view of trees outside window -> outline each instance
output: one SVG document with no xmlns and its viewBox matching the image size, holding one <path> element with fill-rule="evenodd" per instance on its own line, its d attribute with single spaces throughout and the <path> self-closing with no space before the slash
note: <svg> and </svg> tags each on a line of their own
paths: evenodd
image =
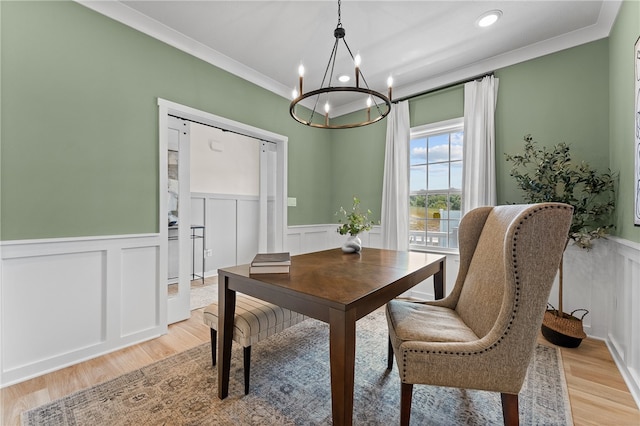
<svg viewBox="0 0 640 426">
<path fill-rule="evenodd" d="M 463 126 L 461 120 L 455 120 L 453 124 L 443 126 L 433 125 L 412 130 L 410 145 L 410 200 L 409 213 L 410 245 L 414 248 L 424 247 L 457 248 L 457 232 L 461 214 L 463 147 Z"/>
</svg>

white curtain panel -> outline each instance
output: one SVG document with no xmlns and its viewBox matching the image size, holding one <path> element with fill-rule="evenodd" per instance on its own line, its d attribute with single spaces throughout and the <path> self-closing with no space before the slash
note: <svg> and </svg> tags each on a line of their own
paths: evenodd
<svg viewBox="0 0 640 426">
<path fill-rule="evenodd" d="M 408 208 L 409 194 L 409 173 L 408 164 L 409 158 L 410 130 L 409 107 L 408 100 L 394 104 L 387 120 L 387 128 L 382 199 L 381 220 L 382 241 L 383 247 L 387 249 L 407 251 L 409 247 L 408 235 L 409 231 L 409 212 Z"/>
<path fill-rule="evenodd" d="M 499 80 L 490 75 L 479 81 L 467 82 L 464 87 L 464 133 L 463 194 L 462 207 L 463 213 L 481 206 L 493 206 L 497 204 L 495 161 L 495 112 Z"/>
</svg>

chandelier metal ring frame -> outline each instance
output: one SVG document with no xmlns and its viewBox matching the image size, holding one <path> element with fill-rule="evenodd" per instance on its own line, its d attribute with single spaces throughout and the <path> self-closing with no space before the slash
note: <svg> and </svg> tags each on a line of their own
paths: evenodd
<svg viewBox="0 0 640 426">
<path fill-rule="evenodd" d="M 300 91 L 299 96 L 294 92 L 294 98 L 290 104 L 289 112 L 292 117 L 300 123 L 311 127 L 331 129 L 344 129 L 365 126 L 380 121 L 388 115 L 391 109 L 391 77 L 389 81 L 389 96 L 385 95 L 369 88 L 365 78 L 345 39 L 345 32 L 341 22 L 341 2 L 338 0 L 338 24 L 334 31 L 335 42 L 319 89 L 313 90 L 306 93 L 303 92 L 303 74 L 300 75 L 299 87 Z M 356 93 L 369 95 L 366 109 L 366 120 L 343 124 L 331 124 L 328 113 L 324 114 L 324 121 L 318 120 L 314 121 L 314 116 L 323 117 L 316 111 L 321 95 L 339 92 Z M 355 65 L 356 86 L 331 86 L 338 47 L 341 39 Z M 302 101 L 317 96 L 314 106 L 310 111 L 309 118 L 305 119 L 298 115 L 296 106 Z M 373 106 L 378 115 L 371 119 L 371 110 Z M 330 69 L 328 86 L 323 87 Z M 364 83 L 364 87 L 360 87 L 360 81 Z"/>
<path fill-rule="evenodd" d="M 305 125 L 318 128 L 339 129 L 351 128 L 365 126 L 380 121 L 389 114 L 391 106 L 391 102 L 389 98 L 375 91 L 368 88 L 352 87 L 328 87 L 315 90 L 305 93 L 292 101 L 290 105 L 290 114 L 295 120 Z M 361 122 L 338 125 L 326 124 L 326 121 L 321 123 L 312 121 L 315 111 L 315 107 L 311 113 L 310 118 L 306 120 L 298 116 L 295 112 L 295 106 L 304 99 L 330 92 L 357 92 L 366 94 L 377 97 L 383 101 L 386 107 L 384 111 L 380 111 L 381 103 L 374 103 L 379 111 L 379 115 L 372 119 L 368 118 L 367 120 Z"/>
</svg>

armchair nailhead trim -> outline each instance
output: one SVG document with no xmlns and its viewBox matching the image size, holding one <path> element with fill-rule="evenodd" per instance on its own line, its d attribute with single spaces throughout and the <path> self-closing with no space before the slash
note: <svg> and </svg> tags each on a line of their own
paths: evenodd
<svg viewBox="0 0 640 426">
<path fill-rule="evenodd" d="M 509 324 L 504 332 L 497 341 L 490 346 L 480 351 L 466 352 L 436 351 L 431 351 L 407 349 L 403 350 L 403 379 L 406 379 L 407 353 L 418 353 L 454 355 L 458 356 L 473 355 L 480 355 L 490 351 L 497 347 L 507 336 L 518 312 L 520 292 L 520 278 L 518 272 L 516 249 L 517 236 L 522 224 L 535 213 L 541 210 L 554 209 L 569 209 L 572 207 L 560 206 L 547 206 L 539 207 L 527 214 L 518 224 L 514 233 L 512 252 L 512 263 L 514 270 L 515 281 L 516 283 L 514 308 L 510 319 Z"/>
</svg>

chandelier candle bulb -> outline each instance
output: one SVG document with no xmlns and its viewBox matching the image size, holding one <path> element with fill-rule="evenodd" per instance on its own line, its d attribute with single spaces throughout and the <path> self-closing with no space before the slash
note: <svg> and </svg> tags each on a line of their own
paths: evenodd
<svg viewBox="0 0 640 426">
<path fill-rule="evenodd" d="M 354 59 L 355 67 L 356 88 L 357 87 L 359 87 L 359 82 L 360 78 L 359 73 L 360 75 L 360 69 L 359 69 L 361 61 L 361 58 L 359 54 L 358 53 Z"/>
<path fill-rule="evenodd" d="M 301 63 L 298 69 L 299 77 L 299 90 L 301 96 L 303 93 L 303 80 L 304 72 L 305 70 L 303 65 Z"/>
<path fill-rule="evenodd" d="M 329 113 L 330 107 L 328 101 L 325 104 L 324 108 L 325 110 L 325 126 L 328 126 L 329 120 Z"/>
<path fill-rule="evenodd" d="M 371 111 L 372 99 L 370 95 L 367 99 L 366 103 L 367 107 L 367 121 L 370 121 L 370 113 Z"/>
<path fill-rule="evenodd" d="M 387 80 L 388 90 L 388 97 L 391 102 L 392 96 L 392 90 L 393 80 L 392 76 L 389 76 Z"/>
</svg>

